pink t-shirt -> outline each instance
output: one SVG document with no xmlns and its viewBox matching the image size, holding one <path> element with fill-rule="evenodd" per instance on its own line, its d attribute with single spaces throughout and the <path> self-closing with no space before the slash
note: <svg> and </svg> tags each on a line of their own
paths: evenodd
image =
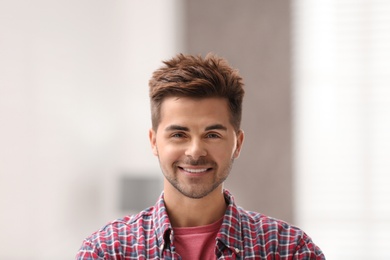
<svg viewBox="0 0 390 260">
<path fill-rule="evenodd" d="M 216 242 L 215 239 L 223 221 L 223 217 L 220 220 L 214 223 L 208 225 L 196 227 L 177 228 L 173 228 L 174 234 L 174 244 L 176 248 L 176 252 L 181 256 L 183 260 L 192 260 L 196 259 L 209 260 L 216 260 L 215 251 L 215 246 Z"/>
</svg>

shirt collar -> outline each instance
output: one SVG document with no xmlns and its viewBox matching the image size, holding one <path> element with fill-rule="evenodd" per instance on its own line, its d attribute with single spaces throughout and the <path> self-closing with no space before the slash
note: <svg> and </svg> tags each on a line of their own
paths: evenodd
<svg viewBox="0 0 390 260">
<path fill-rule="evenodd" d="M 157 202 L 154 207 L 153 216 L 153 220 L 155 227 L 155 232 L 157 237 L 159 249 L 160 251 L 160 257 L 162 254 L 163 250 L 169 246 L 170 246 L 170 241 L 172 240 L 171 236 L 172 232 L 171 233 L 172 227 L 165 207 L 164 198 L 164 193 L 161 193 L 161 194 Z"/>
<path fill-rule="evenodd" d="M 217 236 L 217 240 L 221 242 L 223 246 L 229 248 L 233 252 L 238 255 L 243 249 L 241 234 L 241 220 L 239 210 L 235 203 L 232 194 L 228 190 L 224 190 L 224 195 L 227 207 L 220 230 Z M 153 219 L 160 252 L 160 257 L 164 249 L 170 246 L 172 239 L 172 227 L 165 207 L 164 198 L 164 193 L 162 193 L 154 207 L 153 215 Z"/>
<path fill-rule="evenodd" d="M 219 241 L 226 247 L 236 254 L 238 254 L 243 251 L 242 237 L 241 230 L 242 230 L 241 225 L 241 215 L 237 206 L 234 201 L 234 197 L 232 195 L 228 190 L 224 190 L 225 200 L 227 204 L 227 208 L 224 216 L 222 225 L 219 232 L 217 236 L 217 240 Z"/>
</svg>

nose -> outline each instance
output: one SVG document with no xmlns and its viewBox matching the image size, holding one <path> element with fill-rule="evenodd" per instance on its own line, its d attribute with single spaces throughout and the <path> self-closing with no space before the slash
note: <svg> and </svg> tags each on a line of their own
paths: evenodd
<svg viewBox="0 0 390 260">
<path fill-rule="evenodd" d="M 192 158 L 192 159 L 197 160 L 201 157 L 203 157 L 207 155 L 207 150 L 205 146 L 201 141 L 202 140 L 194 139 L 189 142 L 187 149 L 186 147 L 185 155 Z"/>
</svg>

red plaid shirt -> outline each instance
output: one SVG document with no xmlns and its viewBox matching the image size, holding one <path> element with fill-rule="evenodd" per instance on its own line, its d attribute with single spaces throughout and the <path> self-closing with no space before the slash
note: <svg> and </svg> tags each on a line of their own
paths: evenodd
<svg viewBox="0 0 390 260">
<path fill-rule="evenodd" d="M 225 196 L 228 206 L 219 232 L 216 238 L 215 254 L 217 259 L 306 259 L 326 259 L 319 248 L 312 241 L 310 237 L 301 230 L 282 221 L 274 219 L 258 213 L 246 211 L 235 205 L 232 195 L 225 189 Z M 76 258 L 80 260 L 103 259 L 182 259 L 175 251 L 174 236 L 173 230 L 166 211 L 162 194 L 155 206 L 145 210 L 136 215 L 128 216 L 110 223 L 84 240 Z"/>
</svg>

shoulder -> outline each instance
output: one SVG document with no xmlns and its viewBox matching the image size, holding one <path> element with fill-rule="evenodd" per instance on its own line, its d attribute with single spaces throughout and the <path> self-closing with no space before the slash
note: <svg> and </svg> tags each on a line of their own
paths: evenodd
<svg viewBox="0 0 390 260">
<path fill-rule="evenodd" d="M 256 240 L 267 252 L 271 252 L 286 256 L 292 256 L 299 257 L 296 259 L 326 259 L 320 249 L 304 231 L 298 227 L 281 220 L 264 215 L 260 213 L 248 211 L 238 207 L 241 221 L 242 229 L 244 236 L 252 236 L 252 239 Z"/>
<path fill-rule="evenodd" d="M 110 222 L 86 238 L 84 240 L 76 258 L 77 259 L 105 259 L 109 256 L 111 257 L 120 254 L 125 250 L 130 252 L 135 250 L 132 248 L 139 244 L 141 236 L 142 237 L 153 235 L 153 207 L 152 207 L 134 215 L 129 215 L 119 219 Z"/>
<path fill-rule="evenodd" d="M 257 212 L 247 211 L 239 207 L 238 209 L 239 215 L 240 213 L 241 224 L 245 226 L 246 225 L 252 229 L 250 230 L 257 230 L 261 233 L 277 234 L 282 235 L 302 236 L 304 232 L 299 228 L 279 219 L 273 218 Z"/>
<path fill-rule="evenodd" d="M 151 229 L 153 226 L 153 221 L 152 217 L 153 207 L 152 207 L 137 213 L 139 214 L 129 215 L 125 216 L 125 217 L 114 220 L 108 223 L 89 237 L 90 240 L 97 240 L 101 241 L 107 238 L 111 238 L 114 239 L 126 235 L 126 237 L 131 236 L 135 237 L 139 236 L 141 232 Z"/>
</svg>

